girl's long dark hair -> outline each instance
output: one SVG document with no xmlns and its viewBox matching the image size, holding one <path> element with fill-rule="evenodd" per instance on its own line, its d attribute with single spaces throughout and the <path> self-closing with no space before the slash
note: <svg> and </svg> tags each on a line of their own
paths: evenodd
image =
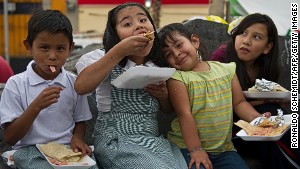
<svg viewBox="0 0 300 169">
<path fill-rule="evenodd" d="M 108 16 L 107 22 L 103 38 L 103 43 L 105 51 L 106 53 L 118 43 L 120 42 L 120 39 L 117 34 L 115 28 L 116 30 L 116 26 L 117 16 L 118 12 L 123 9 L 130 6 L 136 6 L 142 9 L 145 13 L 147 17 L 150 21 L 153 26 L 154 30 L 156 30 L 153 20 L 150 15 L 149 13 L 141 4 L 132 2 L 128 2 L 120 5 L 116 7 L 109 11 Z M 167 66 L 165 62 L 163 62 L 162 57 L 162 50 L 160 44 L 159 46 L 159 41 L 157 37 L 157 32 L 153 32 L 155 36 L 153 46 L 150 52 L 146 58 L 146 62 L 150 60 L 155 64 L 159 66 Z M 127 62 L 127 57 L 123 57 L 125 58 L 119 63 L 120 66 L 124 67 Z"/>
<path fill-rule="evenodd" d="M 254 85 L 256 81 L 251 81 L 246 69 L 244 62 L 239 59 L 237 53 L 235 49 L 235 42 L 236 36 L 242 34 L 245 29 L 254 24 L 259 23 L 267 25 L 268 39 L 268 43 L 273 43 L 272 49 L 266 54 L 262 54 L 255 60 L 254 65 L 258 70 L 258 75 L 257 73 L 256 79 L 262 79 L 262 78 L 276 82 L 278 81 L 279 73 L 278 41 L 278 34 L 277 29 L 274 23 L 270 17 L 266 15 L 256 13 L 246 16 L 236 28 L 232 30 L 231 42 L 230 40 L 227 47 L 226 62 L 235 62 L 237 66 L 236 71 L 238 77 L 243 90 L 246 90 Z"/>
</svg>

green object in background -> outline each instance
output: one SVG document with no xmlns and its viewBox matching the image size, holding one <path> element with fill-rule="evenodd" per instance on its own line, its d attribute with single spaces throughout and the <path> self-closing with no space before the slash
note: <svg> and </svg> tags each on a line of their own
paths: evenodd
<svg viewBox="0 0 300 169">
<path fill-rule="evenodd" d="M 229 0 L 230 10 L 231 15 L 234 16 L 243 16 L 248 15 L 244 8 L 239 4 L 238 0 Z"/>
<path fill-rule="evenodd" d="M 287 33 L 286 33 L 285 37 L 290 37 L 291 35 L 291 29 L 288 29 Z"/>
</svg>

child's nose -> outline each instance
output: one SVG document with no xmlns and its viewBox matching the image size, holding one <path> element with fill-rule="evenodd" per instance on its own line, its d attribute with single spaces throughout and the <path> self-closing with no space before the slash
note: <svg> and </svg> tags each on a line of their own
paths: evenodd
<svg viewBox="0 0 300 169">
<path fill-rule="evenodd" d="M 181 52 L 179 51 L 175 51 L 175 57 L 179 57 L 181 54 Z"/>
<path fill-rule="evenodd" d="M 245 38 L 242 43 L 245 45 L 250 45 L 250 38 L 249 37 L 245 37 Z"/>
<path fill-rule="evenodd" d="M 145 28 L 145 27 L 142 23 L 138 22 L 136 24 L 136 30 Z"/>
<path fill-rule="evenodd" d="M 50 51 L 49 54 L 49 59 L 52 60 L 56 60 L 57 56 L 56 58 L 56 53 L 54 51 Z"/>
</svg>

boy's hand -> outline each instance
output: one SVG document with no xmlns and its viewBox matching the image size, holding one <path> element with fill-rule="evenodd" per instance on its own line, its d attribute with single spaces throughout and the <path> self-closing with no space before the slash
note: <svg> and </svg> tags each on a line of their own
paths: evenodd
<svg viewBox="0 0 300 169">
<path fill-rule="evenodd" d="M 78 151 L 82 152 L 82 157 L 86 155 L 87 153 L 90 157 L 91 156 L 92 151 L 90 147 L 86 144 L 82 141 L 84 140 L 78 139 L 80 138 L 73 137 L 71 141 L 71 146 L 70 144 L 71 149 L 75 152 L 80 152 Z"/>
<path fill-rule="evenodd" d="M 169 98 L 168 97 L 168 91 L 166 87 L 166 83 L 162 81 L 160 81 L 159 84 L 151 84 L 145 87 L 145 90 L 149 93 L 154 97 L 158 99 L 158 100 L 163 99 Z"/>
<path fill-rule="evenodd" d="M 56 86 L 50 86 L 42 91 L 36 98 L 32 103 L 33 104 L 39 108 L 41 110 L 48 107 L 52 104 L 57 102 L 59 97 L 60 97 L 60 93 L 63 89 L 62 87 Z"/>
</svg>

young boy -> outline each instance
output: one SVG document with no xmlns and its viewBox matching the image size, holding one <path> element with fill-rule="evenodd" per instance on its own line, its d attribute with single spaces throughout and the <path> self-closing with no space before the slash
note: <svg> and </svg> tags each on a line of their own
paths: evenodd
<svg viewBox="0 0 300 169">
<path fill-rule="evenodd" d="M 87 97 L 78 95 L 74 89 L 75 75 L 65 70 L 63 67 L 74 46 L 72 31 L 72 25 L 67 17 L 59 11 L 55 10 L 42 10 L 34 13 L 28 22 L 28 34 L 23 43 L 27 50 L 28 54 L 33 57 L 33 61 L 30 62 L 25 72 L 13 76 L 9 79 L 1 96 L 0 109 L 1 125 L 4 129 L 4 138 L 7 143 L 17 150 L 13 156 L 16 167 L 22 169 L 52 168 L 36 147 L 35 144 L 42 144 L 50 142 L 55 142 L 63 144 L 70 144 L 74 152 L 80 151 L 84 154 L 91 155 L 91 150 L 88 145 L 84 143 L 83 139 L 85 132 L 85 121 L 91 119 L 92 116 L 88 106 Z"/>
</svg>

